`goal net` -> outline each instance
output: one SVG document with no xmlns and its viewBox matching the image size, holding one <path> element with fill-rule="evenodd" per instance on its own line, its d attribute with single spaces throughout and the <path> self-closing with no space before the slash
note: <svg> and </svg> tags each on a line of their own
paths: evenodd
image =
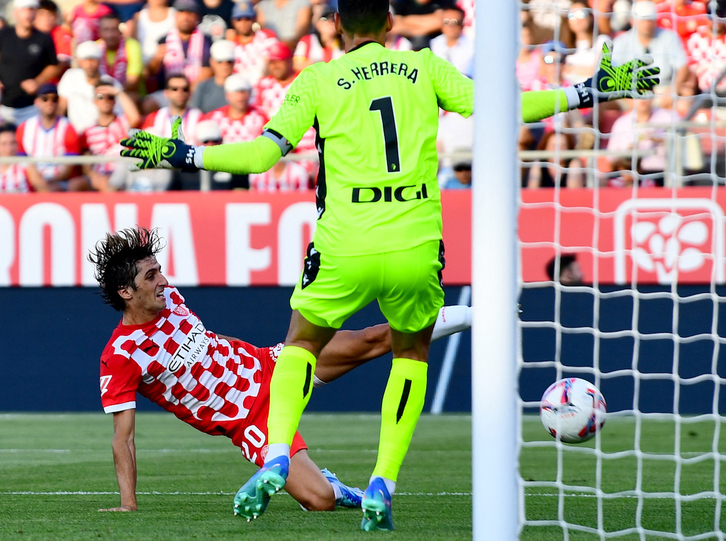
<svg viewBox="0 0 726 541">
<path fill-rule="evenodd" d="M 653 99 L 613 102 L 522 127 L 520 138 L 522 185 L 519 195 L 520 302 L 519 403 L 519 522 L 521 539 L 726 539 L 721 515 L 724 497 L 726 436 L 722 436 L 726 396 L 721 390 L 726 381 L 726 333 L 724 148 L 726 144 L 726 102 L 721 89 L 726 85 L 725 20 L 708 14 L 719 9 L 719 2 L 689 3 L 690 12 L 677 12 L 672 2 L 615 2 L 615 11 L 602 13 L 591 8 L 608 2 L 533 1 L 520 4 L 523 22 L 517 74 L 524 89 L 551 88 L 583 80 L 593 70 L 602 35 L 647 35 L 647 25 L 675 32 L 677 40 L 660 60 L 671 64 Z M 543 428 L 537 414 L 541 395 L 550 384 L 563 377 L 582 377 L 600 388 L 608 404 L 608 420 L 592 441 L 574 446 L 555 441 Z M 616 36 L 614 58 L 627 41 Z"/>
</svg>

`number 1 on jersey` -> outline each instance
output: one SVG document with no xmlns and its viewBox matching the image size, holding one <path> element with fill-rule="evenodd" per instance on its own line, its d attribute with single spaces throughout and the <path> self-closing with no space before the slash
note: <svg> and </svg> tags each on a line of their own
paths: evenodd
<svg viewBox="0 0 726 541">
<path fill-rule="evenodd" d="M 397 131 L 393 107 L 392 98 L 389 96 L 373 100 L 370 105 L 369 111 L 379 111 L 383 128 L 387 169 L 388 173 L 395 173 L 400 171 L 400 160 Z"/>
</svg>

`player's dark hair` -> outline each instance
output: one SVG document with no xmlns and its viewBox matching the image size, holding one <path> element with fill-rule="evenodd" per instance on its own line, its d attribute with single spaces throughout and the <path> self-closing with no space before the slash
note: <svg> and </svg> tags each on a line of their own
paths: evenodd
<svg viewBox="0 0 726 541">
<path fill-rule="evenodd" d="M 16 125 L 14 124 L 3 124 L 1 125 L 0 126 L 0 134 L 7 132 L 10 132 L 15 133 L 17 129 Z"/>
<path fill-rule="evenodd" d="M 96 243 L 95 248 L 88 254 L 88 260 L 95 265 L 94 277 L 99 284 L 104 302 L 110 305 L 117 311 L 123 311 L 125 307 L 125 302 L 117 292 L 127 286 L 136 289 L 135 278 L 139 271 L 138 264 L 141 260 L 151 257 L 155 257 L 163 247 L 163 242 L 156 229 L 149 230 L 142 227 L 123 229 L 113 234 L 108 233 L 104 239 Z"/>
<path fill-rule="evenodd" d="M 373 35 L 379 32 L 385 27 L 387 16 L 389 12 L 389 0 L 339 0 L 338 5 L 338 12 L 340 16 L 342 25 L 349 34 L 368 35 Z"/>
<path fill-rule="evenodd" d="M 562 254 L 560 257 L 560 276 L 570 265 L 576 261 L 576 255 L 572 254 Z M 554 282 L 555 268 L 555 262 L 556 258 L 554 256 L 548 263 L 546 269 L 547 274 L 550 280 Z"/>
<path fill-rule="evenodd" d="M 176 72 L 168 75 L 165 79 L 165 88 L 168 88 L 170 80 L 173 79 L 182 79 L 186 81 L 187 85 L 191 84 L 187 76 L 182 72 Z"/>
</svg>

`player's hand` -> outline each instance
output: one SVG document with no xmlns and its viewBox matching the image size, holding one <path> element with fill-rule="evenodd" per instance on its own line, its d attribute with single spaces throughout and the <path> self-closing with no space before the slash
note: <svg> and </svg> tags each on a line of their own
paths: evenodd
<svg viewBox="0 0 726 541">
<path fill-rule="evenodd" d="M 138 510 L 129 506 L 118 506 L 120 507 L 111 508 L 99 509 L 99 512 L 130 512 Z"/>
<path fill-rule="evenodd" d="M 620 66 L 613 66 L 611 62 L 612 58 L 612 52 L 610 42 L 604 42 L 602 50 L 602 54 L 597 71 L 592 78 L 575 86 L 580 97 L 580 107 L 592 107 L 595 98 L 600 102 L 629 97 L 635 98 L 648 96 L 651 90 L 659 83 L 660 68 L 653 65 L 653 57 L 645 56 L 629 62 Z"/>
<path fill-rule="evenodd" d="M 172 138 L 165 138 L 157 136 L 145 131 L 135 130 L 129 130 L 129 138 L 123 139 L 119 143 L 127 149 L 121 151 L 121 156 L 142 159 L 137 163 L 132 165 L 128 168 L 133 171 L 141 169 L 159 168 L 164 169 L 181 169 L 187 171 L 195 171 L 199 169 L 194 165 L 195 146 L 186 145 L 181 127 L 182 119 L 176 114 L 172 119 Z"/>
</svg>

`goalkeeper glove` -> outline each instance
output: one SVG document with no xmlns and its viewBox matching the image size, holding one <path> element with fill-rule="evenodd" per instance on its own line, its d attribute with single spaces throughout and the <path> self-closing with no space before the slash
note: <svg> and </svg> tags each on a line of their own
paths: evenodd
<svg viewBox="0 0 726 541">
<path fill-rule="evenodd" d="M 195 164 L 195 155 L 199 148 L 185 143 L 181 125 L 183 120 L 177 114 L 171 119 L 172 125 L 172 138 L 159 137 L 146 131 L 136 130 L 130 130 L 129 138 L 123 139 L 119 143 L 127 149 L 121 151 L 121 156 L 136 158 L 141 158 L 141 162 L 132 165 L 128 168 L 133 171 L 141 169 L 159 168 L 164 169 L 180 169 L 184 171 L 193 172 L 199 169 Z"/>
<path fill-rule="evenodd" d="M 599 102 L 608 101 L 628 97 L 636 97 L 645 95 L 660 82 L 659 76 L 660 68 L 653 66 L 653 59 L 649 56 L 634 60 L 620 66 L 612 66 L 611 61 L 612 54 L 610 44 L 605 42 L 602 48 L 602 54 L 598 68 L 594 76 L 583 83 L 579 83 L 574 87 L 578 94 L 580 101 L 578 108 L 587 108 L 592 107 L 595 99 Z"/>
</svg>

